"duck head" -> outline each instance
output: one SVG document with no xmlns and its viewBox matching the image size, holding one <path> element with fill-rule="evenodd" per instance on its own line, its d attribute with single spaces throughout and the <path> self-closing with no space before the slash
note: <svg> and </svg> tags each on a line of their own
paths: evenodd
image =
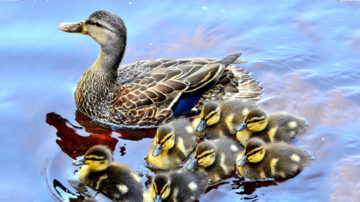
<svg viewBox="0 0 360 202">
<path fill-rule="evenodd" d="M 169 197 L 170 193 L 170 180 L 168 176 L 163 174 L 159 174 L 155 176 L 153 180 L 150 188 L 150 192 L 151 196 L 154 201 L 155 202 L 160 202 L 163 200 L 164 200 Z"/>
<path fill-rule="evenodd" d="M 80 22 L 72 23 L 61 23 L 58 27 L 60 30 L 71 33 L 80 33 L 88 35 L 99 43 L 103 51 L 107 52 L 108 54 L 120 52 L 123 53 L 119 56 L 122 58 L 126 45 L 127 31 L 124 23 L 120 17 L 108 11 L 102 10 L 98 10 L 90 15 L 88 18 Z"/>
<path fill-rule="evenodd" d="M 157 129 L 157 131 L 156 136 L 154 142 L 155 146 L 156 145 L 152 153 L 153 156 L 155 157 L 159 155 L 162 151 L 166 152 L 167 151 L 174 147 L 175 143 L 175 137 L 174 130 L 172 127 L 165 125 L 161 126 Z"/>
<path fill-rule="evenodd" d="M 261 139 L 255 138 L 251 138 L 247 143 L 243 152 L 244 153 L 239 154 L 236 159 L 236 165 L 238 166 L 242 166 L 248 162 L 253 163 L 257 163 L 263 160 L 263 159 L 265 155 L 265 144 Z"/>
<path fill-rule="evenodd" d="M 101 145 L 97 145 L 93 147 L 92 147 L 87 151 L 83 157 L 77 160 L 73 161 L 73 165 L 80 166 L 85 165 L 93 172 L 98 172 L 107 169 L 112 162 L 113 160 L 113 156 L 111 150 L 105 146 Z"/>
</svg>

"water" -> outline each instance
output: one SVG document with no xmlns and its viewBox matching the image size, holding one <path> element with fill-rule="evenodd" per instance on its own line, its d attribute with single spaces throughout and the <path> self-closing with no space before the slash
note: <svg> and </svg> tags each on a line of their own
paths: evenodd
<svg viewBox="0 0 360 202">
<path fill-rule="evenodd" d="M 144 164 L 144 158 L 151 141 L 152 132 L 139 134 L 135 138 L 128 133 L 119 133 L 102 130 L 90 125 L 86 118 L 75 115 L 76 110 L 73 97 L 73 89 L 81 75 L 97 57 L 99 47 L 92 39 L 84 35 L 68 34 L 58 30 L 57 25 L 61 22 L 82 20 L 97 9 L 107 9 L 121 16 L 126 23 L 128 30 L 128 46 L 123 63 L 153 58 L 221 57 L 234 52 L 243 52 L 242 58 L 250 61 L 241 66 L 252 72 L 265 88 L 261 106 L 270 112 L 282 110 L 307 118 L 310 124 L 308 132 L 297 138 L 296 145 L 311 152 L 317 159 L 295 178 L 282 182 L 244 182 L 236 177 L 228 179 L 201 197 L 200 201 L 239 201 L 243 199 L 265 201 L 357 201 L 360 196 L 360 162 L 360 117 L 360 56 L 360 1 L 315 1 L 269 1 L 265 2 L 241 1 L 231 2 L 211 1 L 169 1 L 165 2 L 125 1 L 63 1 L 28 0 L 22 1 L 0 1 L 0 107 L 1 133 L 0 152 L 2 156 L 0 178 L 0 201 L 50 201 L 61 195 L 65 198 L 72 195 L 64 192 L 65 188 L 76 195 L 67 180 L 76 178 L 71 161 L 86 150 L 91 144 L 106 143 L 115 149 L 116 160 L 129 165 L 143 175 L 144 183 L 152 173 Z"/>
</svg>

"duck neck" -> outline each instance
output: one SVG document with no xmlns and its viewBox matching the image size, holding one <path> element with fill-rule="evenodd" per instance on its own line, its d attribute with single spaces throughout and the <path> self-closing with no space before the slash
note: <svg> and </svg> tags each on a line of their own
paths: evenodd
<svg viewBox="0 0 360 202">
<path fill-rule="evenodd" d="M 118 45 L 108 46 L 102 46 L 98 57 L 96 60 L 83 75 L 79 81 L 76 88 L 75 95 L 76 104 L 79 110 L 83 112 L 89 116 L 97 117 L 101 117 L 99 110 L 106 111 L 105 107 L 109 107 L 107 102 L 111 100 L 113 89 L 116 85 L 117 74 L 117 70 L 122 59 L 124 54 L 125 48 L 125 44 L 118 43 Z"/>
<path fill-rule="evenodd" d="M 88 70 L 89 71 L 93 73 L 95 73 L 99 75 L 99 77 L 103 77 L 114 82 L 111 82 L 114 84 L 117 77 L 117 70 L 123 57 L 124 53 L 124 48 L 122 47 L 115 47 L 109 48 L 105 47 L 101 47 L 100 53 L 98 57 Z"/>
</svg>

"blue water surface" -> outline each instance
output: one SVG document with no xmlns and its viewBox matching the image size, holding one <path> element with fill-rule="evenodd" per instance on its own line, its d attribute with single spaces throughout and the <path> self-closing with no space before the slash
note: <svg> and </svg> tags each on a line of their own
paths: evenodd
<svg viewBox="0 0 360 202">
<path fill-rule="evenodd" d="M 201 197 L 199 201 L 238 201 L 242 200 L 279 201 L 357 201 L 360 196 L 360 43 L 360 0 L 328 0 L 310 1 L 298 0 L 264 1 L 239 0 L 235 1 L 204 0 L 196 1 L 187 0 L 181 1 L 126 1 L 64 0 L 60 1 L 48 0 L 0 0 L 0 103 L 1 136 L 0 147 L 1 161 L 0 184 L 0 201 L 41 201 L 66 200 L 66 194 L 55 191 L 53 184 L 55 179 L 74 193 L 66 180 L 76 177 L 71 163 L 72 159 L 60 142 L 65 139 L 46 121 L 52 111 L 77 126 L 73 91 L 78 79 L 98 56 L 100 46 L 88 36 L 61 32 L 57 27 L 60 22 L 82 21 L 97 9 L 106 9 L 122 17 L 128 28 L 128 44 L 123 64 L 139 60 L 157 58 L 222 57 L 235 52 L 243 52 L 242 58 L 249 62 L 241 65 L 263 84 L 264 94 L 260 105 L 269 112 L 284 111 L 307 118 L 310 127 L 307 133 L 297 138 L 296 145 L 311 152 L 317 159 L 295 178 L 269 186 L 251 188 L 235 177 L 227 180 Z M 116 160 L 129 165 L 144 176 L 153 174 L 145 165 L 144 158 L 153 139 L 147 138 L 137 141 L 121 138 L 121 134 L 113 132 L 111 136 L 115 145 Z M 74 127 L 66 123 L 85 139 L 96 132 Z"/>
</svg>

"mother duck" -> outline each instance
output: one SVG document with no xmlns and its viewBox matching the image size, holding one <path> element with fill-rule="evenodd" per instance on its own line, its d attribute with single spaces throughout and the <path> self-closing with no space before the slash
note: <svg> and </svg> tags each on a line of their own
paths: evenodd
<svg viewBox="0 0 360 202">
<path fill-rule="evenodd" d="M 241 54 L 233 54 L 219 60 L 211 58 L 167 59 L 145 60 L 119 66 L 125 51 L 127 39 L 127 32 L 124 22 L 119 16 L 104 10 L 100 10 L 93 13 L 86 19 L 78 23 L 60 23 L 59 29 L 66 32 L 87 34 L 100 44 L 101 48 L 99 56 L 78 81 L 75 92 L 75 100 L 78 110 L 90 117 L 96 122 L 106 127 L 113 129 L 120 127 L 141 128 L 155 127 L 160 124 L 165 122 L 174 117 L 198 113 L 205 100 L 226 100 L 236 98 L 241 98 L 251 100 L 257 100 L 262 93 L 262 89 L 257 81 L 252 78 L 243 69 L 231 67 L 233 63 L 243 62 L 237 59 Z"/>
</svg>

